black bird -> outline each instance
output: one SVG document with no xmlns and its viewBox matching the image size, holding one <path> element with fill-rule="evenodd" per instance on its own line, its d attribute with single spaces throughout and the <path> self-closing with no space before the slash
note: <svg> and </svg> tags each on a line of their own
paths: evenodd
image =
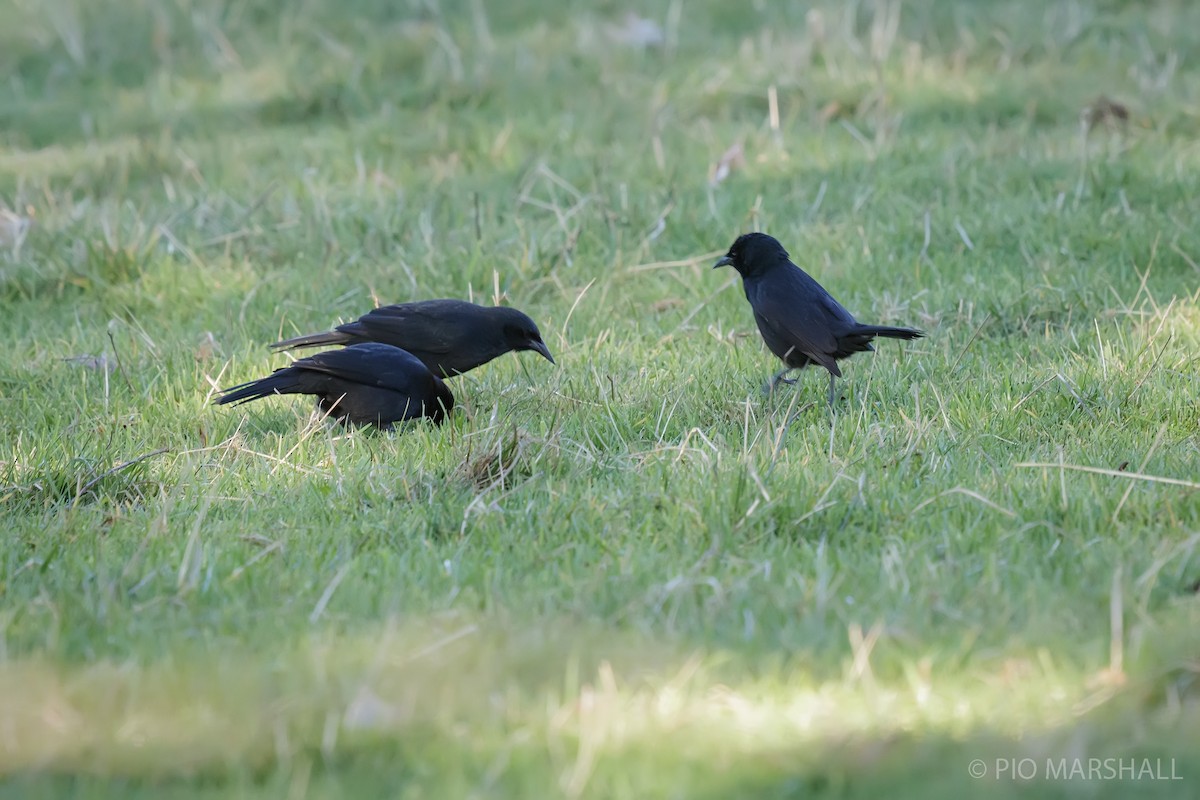
<svg viewBox="0 0 1200 800">
<path fill-rule="evenodd" d="M 769 392 L 781 381 L 790 384 L 796 381 L 783 378 L 789 371 L 814 364 L 824 367 L 830 373 L 829 402 L 833 407 L 835 379 L 842 374 L 836 362 L 858 352 L 873 351 L 872 339 L 877 336 L 910 340 L 924 336 L 924 332 L 917 329 L 861 324 L 809 275 L 790 261 L 789 255 L 777 240 L 766 234 L 755 232 L 739 236 L 724 256 L 713 267 L 732 265 L 742 277 L 744 290 L 762 337 L 771 351 L 783 360 L 786 368 L 774 376 L 766 388 Z"/>
<path fill-rule="evenodd" d="M 535 322 L 523 313 L 509 307 L 486 307 L 455 299 L 437 299 L 377 307 L 354 321 L 338 326 L 334 330 L 297 337 L 274 343 L 271 348 L 281 350 L 325 345 L 379 342 L 407 350 L 437 376 L 450 377 L 467 372 L 510 351 L 532 350 L 555 364 Z"/>
<path fill-rule="evenodd" d="M 372 342 L 352 345 L 342 349 L 326 351 L 296 361 L 289 366 L 277 369 L 270 376 L 226 389 L 214 404 L 242 403 L 278 394 L 308 394 L 317 396 L 319 409 L 341 421 L 357 425 L 375 425 L 389 430 L 395 422 L 426 417 L 439 425 L 454 405 L 454 397 L 441 379 L 432 373 L 412 354 L 393 346 Z"/>
</svg>

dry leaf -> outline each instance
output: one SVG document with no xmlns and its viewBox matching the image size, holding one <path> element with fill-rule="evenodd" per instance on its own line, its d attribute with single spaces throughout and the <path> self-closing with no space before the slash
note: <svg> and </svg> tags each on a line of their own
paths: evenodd
<svg viewBox="0 0 1200 800">
<path fill-rule="evenodd" d="M 366 686 L 361 686 L 358 691 L 346 709 L 343 716 L 343 725 L 348 731 L 365 730 L 382 728 L 394 723 L 398 715 L 398 709 L 385 701 L 377 694 Z"/>
<path fill-rule="evenodd" d="M 196 361 L 201 362 L 210 360 L 216 355 L 220 353 L 220 347 L 216 341 L 212 331 L 207 331 L 203 336 L 198 346 L 194 355 Z"/>
<path fill-rule="evenodd" d="M 105 354 L 97 355 L 83 355 L 64 358 L 63 360 L 69 363 L 86 368 L 96 370 L 102 370 L 109 373 L 113 368 L 113 364 L 108 360 Z"/>
<path fill-rule="evenodd" d="M 19 250 L 33 222 L 31 217 L 23 216 L 0 206 L 0 246 L 11 247 L 15 254 Z"/>
<path fill-rule="evenodd" d="M 818 114 L 818 120 L 823 126 L 828 123 L 843 116 L 844 109 L 841 103 L 836 100 L 832 100 L 822 107 Z"/>
<path fill-rule="evenodd" d="M 1124 124 L 1128 122 L 1130 115 L 1126 106 L 1101 94 L 1097 99 L 1083 108 L 1080 114 L 1080 121 L 1085 130 L 1090 131 L 1099 125 L 1109 125 L 1117 122 Z"/>
<path fill-rule="evenodd" d="M 1127 676 L 1125 672 L 1119 668 L 1108 667 L 1101 670 L 1088 678 L 1085 682 L 1086 688 L 1093 690 L 1117 688 L 1123 686 L 1127 681 Z"/>
<path fill-rule="evenodd" d="M 739 142 L 733 144 L 724 152 L 711 172 L 710 181 L 710 186 L 716 186 L 726 179 L 734 169 L 745 167 L 745 159 L 743 145 Z"/>
</svg>

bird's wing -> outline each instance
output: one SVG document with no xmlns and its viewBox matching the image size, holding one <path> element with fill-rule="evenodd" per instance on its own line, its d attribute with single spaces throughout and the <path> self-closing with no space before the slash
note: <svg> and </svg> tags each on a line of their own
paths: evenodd
<svg viewBox="0 0 1200 800">
<path fill-rule="evenodd" d="M 292 367 L 324 373 L 354 383 L 388 389 L 406 394 L 419 393 L 423 391 L 422 387 L 432 376 L 424 365 L 413 355 L 396 347 L 377 343 L 365 343 L 334 350 L 324 351 L 295 362 Z"/>
<path fill-rule="evenodd" d="M 353 322 L 339 327 L 343 331 L 361 336 L 372 341 L 388 343 L 422 353 L 447 354 L 454 350 L 456 342 L 461 340 L 462 321 L 466 318 L 453 307 L 458 301 L 428 301 L 422 302 L 378 307 Z"/>
<path fill-rule="evenodd" d="M 771 327 L 778 337 L 785 340 L 798 352 L 825 366 L 832 361 L 831 354 L 837 349 L 836 338 L 827 307 L 820 296 L 824 291 L 817 294 L 798 281 L 782 279 L 755 283 L 751 303 L 755 313 Z"/>
</svg>

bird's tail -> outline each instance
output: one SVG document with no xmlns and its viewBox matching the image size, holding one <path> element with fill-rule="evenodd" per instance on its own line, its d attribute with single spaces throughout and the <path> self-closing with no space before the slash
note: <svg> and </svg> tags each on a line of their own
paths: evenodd
<svg viewBox="0 0 1200 800">
<path fill-rule="evenodd" d="M 349 334 L 334 330 L 295 337 L 274 343 L 269 346 L 271 349 L 279 351 L 318 346 L 350 343 L 352 338 Z"/>
<path fill-rule="evenodd" d="M 854 330 L 854 334 L 872 337 L 882 337 L 909 340 L 924 337 L 926 332 L 917 329 L 897 327 L 870 325 L 858 325 Z"/>
<path fill-rule="evenodd" d="M 313 377 L 305 371 L 290 367 L 286 367 L 275 371 L 272 375 L 222 390 L 222 396 L 214 400 L 214 404 L 242 403 L 274 395 L 301 393 L 311 393 L 313 388 L 306 379 Z"/>
</svg>

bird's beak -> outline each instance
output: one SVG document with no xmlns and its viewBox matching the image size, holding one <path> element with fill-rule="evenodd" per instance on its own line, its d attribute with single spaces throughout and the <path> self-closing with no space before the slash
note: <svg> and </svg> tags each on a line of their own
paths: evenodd
<svg viewBox="0 0 1200 800">
<path fill-rule="evenodd" d="M 719 268 L 725 266 L 732 264 L 732 259 L 727 255 L 722 257 L 714 264 L 713 269 Z"/>
<path fill-rule="evenodd" d="M 540 341 L 535 341 L 530 343 L 530 349 L 538 353 L 551 363 L 556 365 L 556 363 L 545 343 Z"/>
</svg>

